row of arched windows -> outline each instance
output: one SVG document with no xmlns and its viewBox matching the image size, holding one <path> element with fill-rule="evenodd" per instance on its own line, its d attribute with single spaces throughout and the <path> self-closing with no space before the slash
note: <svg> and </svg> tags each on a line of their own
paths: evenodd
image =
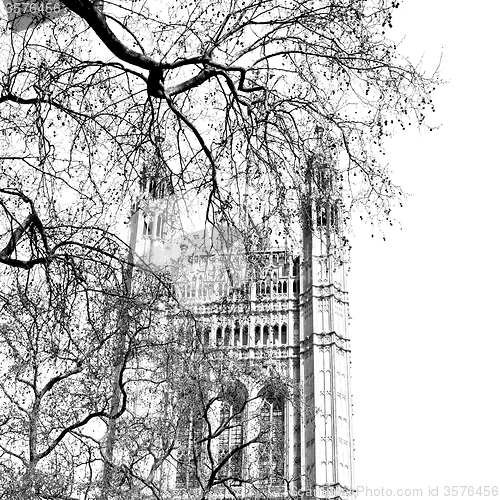
<svg viewBox="0 0 500 500">
<path fill-rule="evenodd" d="M 177 288 L 181 297 L 184 298 L 204 298 L 208 299 L 215 296 L 221 296 L 223 297 L 233 295 L 248 295 L 250 291 L 250 284 L 247 283 L 238 288 L 235 288 L 228 283 L 221 282 L 207 283 L 201 280 L 194 279 L 185 284 L 178 285 Z"/>
<path fill-rule="evenodd" d="M 332 203 L 326 202 L 318 206 L 316 210 L 317 222 L 317 227 L 325 227 L 330 228 L 334 230 L 338 230 L 339 220 L 339 205 L 338 201 Z"/>
<path fill-rule="evenodd" d="M 141 192 L 152 198 L 157 199 L 164 199 L 172 192 L 171 183 L 168 178 L 161 178 L 155 175 L 148 175 L 144 171 L 141 176 L 140 183 Z"/>
<path fill-rule="evenodd" d="M 279 325 L 275 324 L 274 326 L 265 325 L 261 327 L 260 325 L 255 326 L 255 333 L 254 337 L 256 346 L 261 345 L 267 345 L 271 344 L 276 345 L 286 345 L 288 341 L 287 340 L 287 328 L 286 324 L 283 324 L 280 329 Z"/>
<path fill-rule="evenodd" d="M 233 295 L 249 296 L 250 292 L 250 284 L 246 283 L 237 289 L 233 288 L 229 283 L 208 283 L 194 279 L 187 283 L 180 284 L 176 287 L 181 298 L 194 298 L 209 299 L 215 296 L 226 297 Z M 260 281 L 256 283 L 255 287 L 257 298 L 261 298 L 267 296 L 274 296 L 277 294 L 287 296 L 289 288 L 288 279 L 281 279 L 274 283 L 267 281 Z M 298 280 L 292 280 L 292 293 L 298 293 Z"/>
<path fill-rule="evenodd" d="M 287 280 L 280 280 L 276 282 L 271 282 L 271 280 L 265 280 L 267 281 L 256 282 L 256 292 L 257 296 L 264 295 L 270 295 L 272 291 L 279 294 L 287 294 L 288 288 Z"/>
<path fill-rule="evenodd" d="M 245 346 L 249 345 L 248 326 L 244 325 L 241 329 L 237 324 L 234 328 L 227 326 L 223 329 L 221 326 L 216 329 L 216 336 L 215 341 L 216 345 L 221 346 L 238 346 L 242 345 Z M 208 343 L 210 342 L 210 338 L 208 338 Z"/>
<path fill-rule="evenodd" d="M 254 327 L 253 343 L 249 335 L 249 330 L 247 325 L 237 325 L 233 327 L 228 326 L 224 327 L 217 327 L 215 334 L 215 344 L 218 346 L 247 346 L 252 345 L 256 346 L 279 345 L 288 345 L 287 324 L 280 325 L 276 324 L 272 326 L 266 324 L 262 325 L 259 324 Z M 211 330 L 208 326 L 203 332 L 203 341 L 205 345 L 211 344 Z"/>
</svg>

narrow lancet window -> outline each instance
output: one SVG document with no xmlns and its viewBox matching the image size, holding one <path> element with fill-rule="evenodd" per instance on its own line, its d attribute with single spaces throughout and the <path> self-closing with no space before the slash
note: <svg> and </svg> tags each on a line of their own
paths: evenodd
<svg viewBox="0 0 500 500">
<path fill-rule="evenodd" d="M 259 419 L 259 428 L 261 437 L 258 454 L 258 467 L 259 479 L 264 483 L 276 485 L 282 483 L 284 478 L 285 435 L 284 428 L 284 396 L 275 390 L 270 388 L 261 391 L 259 395 L 261 398 L 261 405 Z"/>
</svg>

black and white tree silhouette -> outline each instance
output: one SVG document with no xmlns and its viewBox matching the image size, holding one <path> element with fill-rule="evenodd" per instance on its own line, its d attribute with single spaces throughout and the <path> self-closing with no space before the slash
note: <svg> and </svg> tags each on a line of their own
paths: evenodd
<svg viewBox="0 0 500 500">
<path fill-rule="evenodd" d="M 144 178 L 155 179 L 154 195 L 176 200 L 173 206 L 188 212 L 195 201 L 207 224 L 238 234 L 244 250 L 264 241 L 272 223 L 284 233 L 302 218 L 301 202 L 310 172 L 326 162 L 311 161 L 311 150 L 320 148 L 326 160 L 338 159 L 331 169 L 342 192 L 344 219 L 358 208 L 377 220 L 391 220 L 392 208 L 404 193 L 393 183 L 383 159 L 383 139 L 399 127 L 427 127 L 427 114 L 433 110 L 431 94 L 439 78 L 406 60 L 388 34 L 398 2 L 383 0 L 225 0 L 192 2 L 59 0 L 64 12 L 61 16 L 33 16 L 25 29 L 12 31 L 12 21 L 0 27 L 0 313 L 0 475 L 6 478 L 0 494 L 12 499 L 163 498 L 158 473 L 166 464 L 187 463 L 180 485 L 196 481 L 205 496 L 215 486 L 232 488 L 245 479 L 238 462 L 240 449 L 254 450 L 262 471 L 277 452 L 264 444 L 279 435 L 280 406 L 289 393 L 268 390 L 252 395 L 226 381 L 246 378 L 248 367 L 229 358 L 221 360 L 196 339 L 197 317 L 178 303 L 169 274 L 133 259 L 125 229 L 133 208 L 143 203 Z M 247 436 L 236 431 L 243 420 L 262 419 L 265 414 L 270 424 Z M 183 334 L 164 318 L 180 318 L 188 324 Z M 191 360 L 173 375 L 164 376 L 186 358 Z M 138 391 L 143 391 L 142 408 L 133 410 Z M 180 449 L 179 436 L 187 437 L 188 449 Z"/>
</svg>

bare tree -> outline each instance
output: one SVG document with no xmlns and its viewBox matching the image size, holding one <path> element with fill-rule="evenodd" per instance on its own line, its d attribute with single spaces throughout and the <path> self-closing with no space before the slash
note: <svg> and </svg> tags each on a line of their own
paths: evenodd
<svg viewBox="0 0 500 500">
<path fill-rule="evenodd" d="M 159 500 L 179 496 L 205 500 L 215 494 L 231 497 L 245 497 L 255 495 L 265 499 L 275 485 L 282 495 L 285 478 L 283 452 L 286 448 L 283 409 L 286 403 L 299 405 L 298 389 L 283 372 L 270 374 L 261 364 L 237 361 L 229 352 L 216 348 L 209 349 L 198 340 L 183 343 L 178 341 L 184 334 L 178 332 L 176 346 L 171 344 L 162 359 L 143 361 L 129 382 L 134 385 L 137 402 L 119 422 L 120 440 L 117 444 L 114 488 L 109 497 L 155 498 Z M 269 416 L 269 404 L 275 405 L 273 422 Z"/>
<path fill-rule="evenodd" d="M 213 492 L 236 494 L 258 492 L 262 498 L 274 483 L 281 486 L 285 479 L 283 467 L 270 468 L 269 461 L 279 449 L 282 459 L 284 447 L 284 402 L 299 405 L 298 389 L 288 378 L 286 371 L 269 371 L 264 365 L 235 357 L 232 348 L 206 342 L 205 333 L 191 313 L 180 308 L 165 286 L 145 275 L 136 279 L 132 293 L 124 294 L 120 282 L 116 288 L 92 264 L 97 283 L 84 283 L 68 275 L 50 275 L 50 281 L 34 271 L 27 279 L 25 271 L 16 269 L 16 288 L 2 293 L 1 300 L 0 350 L 2 359 L 0 378 L 0 466 L 5 480 L 0 490 L 0 498 L 19 499 L 166 499 L 182 491 L 194 498 L 205 499 Z M 97 282 L 104 278 L 107 286 L 99 290 Z M 274 401 L 274 421 L 267 413 Z M 123 322 L 124 315 L 128 318 L 126 331 Z"/>
<path fill-rule="evenodd" d="M 3 136 L 2 168 L 10 185 L 35 200 L 38 218 L 44 225 L 61 215 L 53 201 L 54 190 L 74 195 L 76 208 L 86 199 L 94 200 L 103 213 L 127 199 L 144 166 L 154 156 L 156 174 L 168 180 L 170 190 L 182 197 L 191 191 L 204 206 L 207 219 L 217 225 L 222 218 L 237 226 L 251 215 L 257 226 L 274 215 L 287 224 L 296 214 L 305 174 L 305 166 L 314 132 L 322 129 L 328 142 L 346 155 L 339 172 L 345 189 L 347 207 L 362 205 L 373 216 L 391 218 L 391 204 L 402 192 L 392 183 L 380 153 L 384 137 L 398 126 L 423 125 L 433 107 L 430 95 L 438 80 L 434 74 L 428 77 L 397 52 L 397 46 L 386 37 L 398 2 L 347 0 L 334 3 L 317 0 L 293 1 L 283 5 L 273 0 L 239 3 L 231 1 L 184 3 L 166 6 L 158 2 L 134 2 L 126 5 L 90 0 L 63 0 L 68 14 L 13 35 L 7 26 L 3 33 L 0 102 Z M 2 251 L 4 262 L 25 230 L 25 219 L 18 217 L 17 234 Z"/>
<path fill-rule="evenodd" d="M 232 432 L 246 420 L 248 425 L 291 393 L 273 391 L 250 395 L 233 385 L 248 376 L 248 363 L 220 357 L 196 339 L 197 315 L 183 307 L 173 290 L 172 276 L 132 258 L 125 229 L 133 210 L 143 205 L 144 178 L 156 179 L 147 186 L 158 197 L 173 200 L 176 211 L 190 211 L 194 198 L 208 224 L 235 231 L 246 253 L 269 240 L 269 228 L 286 235 L 303 218 L 301 203 L 311 170 L 333 161 L 337 185 L 344 190 L 344 218 L 359 207 L 375 218 L 391 220 L 392 206 L 402 195 L 383 163 L 383 139 L 397 127 L 426 126 L 426 114 L 433 109 L 431 93 L 438 80 L 404 58 L 387 35 L 397 3 L 384 0 L 300 0 L 283 3 L 273 0 L 179 2 L 169 5 L 152 0 L 122 4 L 99 0 L 62 0 L 66 14 L 38 23 L 36 15 L 28 28 L 13 33 L 11 24 L 2 23 L 0 51 L 0 261 L 2 276 L 0 339 L 1 372 L 0 462 L 5 498 L 77 499 L 164 498 L 164 471 L 185 471 L 183 482 L 195 484 L 201 499 L 219 487 L 229 494 L 238 487 L 262 488 L 262 476 L 253 482 L 237 468 L 241 449 L 262 454 L 261 464 L 272 461 L 274 451 L 265 445 L 279 430 L 263 425 L 234 445 Z M 311 162 L 311 150 L 321 148 L 321 158 Z M 255 377 L 262 383 L 269 374 L 260 371 Z M 187 329 L 172 328 L 172 318 Z M 231 293 L 246 293 L 231 284 Z M 139 393 L 142 405 L 133 407 Z"/>
<path fill-rule="evenodd" d="M 121 278 L 112 267 L 89 258 L 73 262 L 73 267 L 52 261 L 50 273 L 43 267 L 28 271 L 13 268 L 9 281 L 10 287 L 0 294 L 0 354 L 2 361 L 0 380 L 1 419 L 0 424 L 0 465 L 3 479 L 0 498 L 91 498 L 100 482 L 96 481 L 109 457 L 102 438 L 110 427 L 128 409 L 127 369 L 134 361 L 155 314 L 155 304 L 166 295 L 167 286 L 149 283 L 147 288 L 136 286 L 136 295 L 124 292 Z M 128 318 L 126 331 L 123 326 L 124 316 Z M 169 336 L 163 335 L 164 342 L 169 342 Z"/>
</svg>

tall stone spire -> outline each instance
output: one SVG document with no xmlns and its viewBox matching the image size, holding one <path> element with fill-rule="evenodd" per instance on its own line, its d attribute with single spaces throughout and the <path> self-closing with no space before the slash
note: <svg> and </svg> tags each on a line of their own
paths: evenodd
<svg viewBox="0 0 500 500">
<path fill-rule="evenodd" d="M 302 436 L 303 474 L 306 479 L 306 489 L 312 498 L 348 498 L 354 489 L 351 395 L 350 382 L 350 348 L 348 330 L 348 302 L 345 279 L 345 254 L 342 221 L 342 203 L 336 171 L 338 158 L 335 144 L 329 145 L 319 133 L 317 144 L 307 166 L 307 185 L 303 209 L 303 250 L 301 272 L 301 293 L 299 303 L 301 330 L 301 377 L 304 388 L 306 406 L 315 410 L 304 416 Z"/>
</svg>

